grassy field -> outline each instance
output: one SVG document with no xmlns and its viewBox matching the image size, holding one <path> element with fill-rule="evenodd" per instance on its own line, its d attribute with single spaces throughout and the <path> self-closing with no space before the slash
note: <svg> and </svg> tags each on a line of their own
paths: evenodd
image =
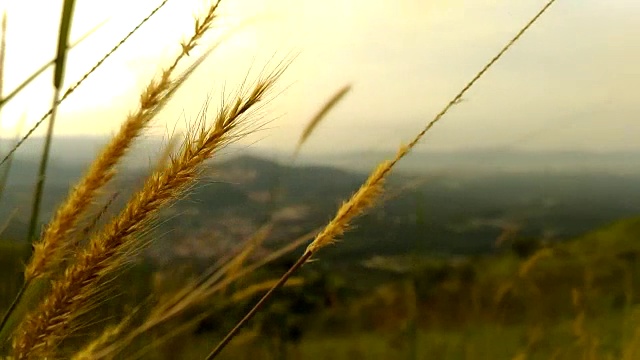
<svg viewBox="0 0 640 360">
<path fill-rule="evenodd" d="M 260 353 L 262 358 L 305 359 L 395 358 L 418 359 L 514 359 L 634 358 L 640 344 L 640 335 L 637 289 L 640 283 L 637 261 L 640 245 L 636 240 L 640 230 L 640 218 L 634 218 L 618 222 L 562 243 L 542 245 L 525 255 L 519 248 L 501 254 L 485 255 L 454 261 L 423 258 L 416 265 L 413 273 L 373 281 L 367 291 L 350 291 L 349 283 L 339 280 L 343 274 L 328 267 L 319 272 L 310 267 L 300 274 L 308 284 L 284 289 L 231 344 L 222 358 L 248 358 Z M 181 349 L 187 358 L 199 358 L 207 355 L 212 340 L 223 336 L 219 328 L 228 328 L 256 299 L 257 294 L 222 307 L 229 295 L 222 295 L 211 300 L 221 307 L 198 324 L 146 354 L 146 358 L 172 358 L 168 349 Z M 113 298 L 110 304 L 94 311 L 103 318 L 117 318 L 118 309 L 143 299 L 154 271 L 134 266 L 125 277 L 114 280 L 124 296 Z M 2 266 L 4 279 L 19 272 L 21 261 L 28 254 L 23 247 L 4 248 L 5 260 L 14 259 L 12 267 Z M 279 273 L 280 264 L 254 274 L 245 282 L 257 283 Z M 165 329 L 151 332 L 132 347 L 141 349 L 150 338 L 159 338 Z M 5 294 L 15 293 L 21 284 L 18 280 L 3 282 Z M 186 313 L 168 324 L 172 327 L 190 319 Z M 186 273 L 177 273 L 172 280 L 179 281 Z M 332 304 L 323 297 L 333 293 Z M 139 294 L 129 291 L 133 282 Z M 91 330 L 100 333 L 101 324 Z"/>
</svg>

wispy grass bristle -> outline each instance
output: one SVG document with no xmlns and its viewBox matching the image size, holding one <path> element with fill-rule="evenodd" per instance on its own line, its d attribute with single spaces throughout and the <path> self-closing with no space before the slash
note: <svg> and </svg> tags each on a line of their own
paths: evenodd
<svg viewBox="0 0 640 360">
<path fill-rule="evenodd" d="M 91 233 L 95 230 L 99 222 L 105 215 L 109 210 L 114 201 L 117 199 L 121 192 L 115 191 L 117 192 L 112 193 L 96 214 L 92 217 L 90 222 L 79 232 L 79 236 L 76 237 L 74 246 L 77 247 L 83 239 L 88 238 Z"/>
</svg>

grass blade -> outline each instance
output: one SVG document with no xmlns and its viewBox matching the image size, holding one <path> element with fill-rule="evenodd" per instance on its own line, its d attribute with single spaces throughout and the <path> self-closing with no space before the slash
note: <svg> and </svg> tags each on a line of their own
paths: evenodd
<svg viewBox="0 0 640 360">
<path fill-rule="evenodd" d="M 73 14 L 75 0 L 65 0 L 64 4 L 59 33 L 57 50 L 56 63 L 54 73 L 54 84 L 55 88 L 60 89 L 64 76 L 64 72 L 66 64 L 66 58 L 68 47 L 68 41 Z"/>
<path fill-rule="evenodd" d="M 27 241 L 31 242 L 34 240 L 38 222 L 40 208 L 43 192 L 47 166 L 55 121 L 57 109 L 56 104 L 60 94 L 60 89 L 64 76 L 64 69 L 66 62 L 66 54 L 68 50 L 68 40 L 73 13 L 75 0 L 65 0 L 61 17 L 61 21 L 58 41 L 58 45 L 53 83 L 55 87 L 53 101 L 53 111 L 51 116 L 39 169 L 36 187 L 34 194 L 32 211 L 28 233 Z M 0 326 L 4 326 L 23 296 L 28 287 L 26 281 L 19 293 L 3 318 L 3 322 Z"/>
<path fill-rule="evenodd" d="M 66 57 L 68 49 L 68 41 L 73 14 L 75 0 L 65 0 L 61 17 L 56 60 L 54 71 L 54 75 L 53 84 L 55 88 L 52 104 L 52 110 L 39 169 L 36 187 L 34 195 L 30 222 L 27 239 L 28 242 L 33 242 L 36 235 L 36 230 L 38 226 L 40 208 L 42 199 L 51 144 L 58 106 L 58 102 L 66 64 Z"/>
<path fill-rule="evenodd" d="M 333 95 L 323 106 L 311 120 L 305 128 L 302 133 L 300 137 L 294 153 L 294 158 L 299 151 L 301 147 L 319 124 L 325 117 L 341 100 L 351 89 L 351 85 L 349 84 L 344 86 Z"/>
</svg>

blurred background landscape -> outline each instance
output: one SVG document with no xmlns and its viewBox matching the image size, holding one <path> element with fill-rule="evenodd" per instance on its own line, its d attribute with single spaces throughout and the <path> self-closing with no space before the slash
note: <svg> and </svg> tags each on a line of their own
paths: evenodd
<svg viewBox="0 0 640 360">
<path fill-rule="evenodd" d="M 383 201 L 356 222 L 337 244 L 321 251 L 269 303 L 220 357 L 227 359 L 640 359 L 640 132 L 638 88 L 640 81 L 640 2 L 633 0 L 560 0 L 394 170 Z M 182 200 L 163 210 L 142 237 L 151 245 L 108 284 L 110 301 L 97 305 L 78 338 L 95 335 L 150 297 L 162 299 L 223 260 L 239 252 L 267 223 L 272 227 L 246 261 L 258 261 L 329 221 L 342 202 L 359 187 L 376 164 L 391 157 L 398 145 L 412 137 L 545 2 L 541 0 L 367 1 L 225 0 L 211 36 L 191 54 L 195 60 L 208 46 L 217 48 L 177 93 L 121 165 L 117 176 L 97 202 L 90 213 L 100 213 L 100 204 L 111 203 L 97 225 L 103 224 L 127 202 L 162 156 L 169 134 L 184 132 L 205 101 L 214 109 L 223 97 L 288 54 L 295 58 L 260 114 L 263 128 L 225 149 L 204 168 L 201 179 Z M 203 6 L 201 0 L 171 1 L 59 108 L 42 204 L 42 227 L 137 101 L 148 80 L 174 55 L 182 36 L 193 28 L 192 13 Z M 145 359 L 203 358 L 272 283 L 289 268 L 303 250 L 304 245 L 257 270 L 132 345 L 136 350 L 190 319 L 199 319 L 170 339 L 157 342 Z M 22 283 L 21 274 L 30 252 L 26 239 L 34 186 L 43 145 L 44 125 L 16 151 L 0 202 L 0 312 L 5 312 Z M 0 9 L 8 13 L 2 96 L 55 55 L 60 0 L 0 2 Z M 104 2 L 78 0 L 70 37 L 72 43 L 94 30 L 91 37 L 69 50 L 64 86 L 77 80 L 159 2 L 117 0 Z M 0 151 L 2 155 L 49 109 L 52 72 L 50 68 L 1 109 Z M 292 151 L 306 122 L 333 91 L 346 83 L 353 89 L 330 113 L 293 161 Z"/>
<path fill-rule="evenodd" d="M 320 259 L 303 267 L 303 285 L 285 289 L 246 332 L 228 358 L 240 357 L 248 343 L 268 358 L 384 358 L 404 356 L 411 358 L 509 358 L 522 351 L 530 356 L 572 358 L 586 351 L 617 357 L 636 344 L 634 314 L 637 300 L 640 217 L 640 158 L 636 152 L 592 153 L 581 151 L 494 151 L 416 152 L 392 175 L 386 200 L 364 217 L 334 246 L 322 251 Z M 275 150 L 256 152 L 241 146 L 231 146 L 204 170 L 202 181 L 182 200 L 162 213 L 146 236 L 153 241 L 142 261 L 137 261 L 117 283 L 122 295 L 104 311 L 108 313 L 151 292 L 166 292 L 228 254 L 234 252 L 268 221 L 274 221 L 273 230 L 253 255 L 257 259 L 326 222 L 339 204 L 365 180 L 368 169 L 385 157 L 383 152 L 306 155 L 292 164 L 288 156 Z M 4 221 L 2 236 L 3 307 L 18 288 L 28 220 L 28 205 L 37 167 L 37 137 L 18 152 L 4 196 L 1 217 Z M 48 218 L 107 138 L 60 137 L 56 139 L 43 205 L 43 219 Z M 152 167 L 164 140 L 150 137 L 143 139 L 123 164 L 123 170 L 112 186 L 119 192 L 112 209 L 119 208 Z M 249 296 L 231 309 L 223 306 L 221 311 L 202 321 L 188 339 L 207 347 L 209 334 L 228 328 L 254 298 Z M 236 287 L 270 278 L 281 273 L 301 249 L 251 274 Z M 579 314 L 587 315 L 578 325 Z"/>
</svg>

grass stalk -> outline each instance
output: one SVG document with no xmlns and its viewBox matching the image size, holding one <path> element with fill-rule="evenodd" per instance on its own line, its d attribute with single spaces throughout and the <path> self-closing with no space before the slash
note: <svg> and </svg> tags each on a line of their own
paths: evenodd
<svg viewBox="0 0 640 360">
<path fill-rule="evenodd" d="M 384 181 L 395 165 L 414 148 L 429 130 L 454 106 L 459 103 L 463 96 L 521 37 L 547 10 L 556 0 L 550 0 L 485 66 L 481 69 L 407 145 L 401 145 L 393 159 L 383 162 L 376 167 L 362 186 L 340 207 L 335 216 L 316 237 L 303 254 L 296 262 L 280 279 L 226 335 L 205 359 L 212 360 L 221 352 L 242 328 L 260 309 L 279 288 L 305 263 L 320 249 L 333 243 L 335 239 L 346 231 L 353 219 L 372 207 L 379 196 L 383 191 L 383 185 Z"/>
<path fill-rule="evenodd" d="M 74 10 L 75 0 L 65 0 L 63 5 L 58 40 L 56 61 L 54 69 L 54 75 L 53 84 L 55 89 L 53 97 L 51 114 L 49 122 L 42 156 L 37 177 L 37 180 L 28 232 L 27 241 L 30 243 L 35 240 L 35 236 L 38 226 L 40 209 L 46 177 L 46 172 L 57 112 L 59 99 L 65 70 L 69 36 Z"/>
</svg>

